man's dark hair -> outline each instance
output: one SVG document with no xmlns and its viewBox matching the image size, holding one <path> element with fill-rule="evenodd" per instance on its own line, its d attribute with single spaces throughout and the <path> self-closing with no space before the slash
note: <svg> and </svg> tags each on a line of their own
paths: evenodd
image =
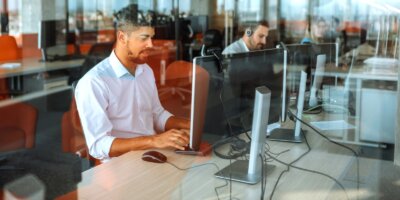
<svg viewBox="0 0 400 200">
<path fill-rule="evenodd" d="M 264 26 L 268 28 L 269 28 L 269 24 L 268 21 L 264 20 L 260 20 L 262 21 L 249 22 L 245 23 L 244 26 L 247 29 L 248 28 L 252 30 L 253 31 L 255 31 L 258 27 L 259 26 Z"/>
<path fill-rule="evenodd" d="M 131 4 L 126 7 L 123 8 L 116 13 L 114 15 L 116 19 L 116 26 L 117 30 L 118 30 L 129 33 L 134 30 L 142 26 L 151 26 L 151 22 L 147 20 L 146 19 L 142 12 L 138 11 L 138 7 L 137 4 Z"/>
</svg>

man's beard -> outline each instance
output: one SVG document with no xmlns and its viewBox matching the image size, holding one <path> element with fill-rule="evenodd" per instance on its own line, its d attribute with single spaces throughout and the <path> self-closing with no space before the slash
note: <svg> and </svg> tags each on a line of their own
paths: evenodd
<svg viewBox="0 0 400 200">
<path fill-rule="evenodd" d="M 142 59 L 141 54 L 144 51 L 139 52 L 137 56 L 135 58 L 134 55 L 127 47 L 128 54 L 127 52 L 128 58 L 129 60 L 134 63 L 139 64 L 143 64 L 147 62 L 147 58 L 149 57 L 145 56 Z"/>
</svg>

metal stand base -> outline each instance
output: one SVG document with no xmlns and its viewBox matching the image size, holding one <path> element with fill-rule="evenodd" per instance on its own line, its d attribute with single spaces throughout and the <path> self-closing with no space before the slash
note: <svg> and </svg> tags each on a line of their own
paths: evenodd
<svg viewBox="0 0 400 200">
<path fill-rule="evenodd" d="M 257 184 L 261 179 L 261 172 L 258 173 L 260 174 L 248 174 L 248 168 L 249 162 L 246 160 L 236 160 L 236 161 L 221 170 L 215 174 L 216 177 L 229 180 L 236 181 L 248 184 Z M 265 163 L 264 168 L 264 176 L 268 175 L 275 166 L 276 165 L 266 165 Z"/>
<path fill-rule="evenodd" d="M 292 129 L 288 129 L 278 128 L 273 130 L 267 139 L 268 140 L 275 141 L 292 142 L 297 143 L 301 143 L 302 141 L 301 135 L 297 136 L 295 136 L 294 131 L 296 130 Z"/>
</svg>

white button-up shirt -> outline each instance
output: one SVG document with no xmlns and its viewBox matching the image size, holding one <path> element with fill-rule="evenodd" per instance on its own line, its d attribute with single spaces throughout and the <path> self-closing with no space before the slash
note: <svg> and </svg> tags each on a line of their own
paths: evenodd
<svg viewBox="0 0 400 200">
<path fill-rule="evenodd" d="M 90 155 L 105 162 L 109 159 L 109 153 L 112 142 L 116 138 L 128 138 L 153 135 L 157 131 L 164 131 L 165 123 L 172 115 L 162 107 L 160 103 L 153 73 L 151 68 L 146 64 L 142 64 L 137 66 L 134 76 L 128 71 L 118 59 L 113 51 L 110 56 L 98 64 L 80 79 L 75 91 L 75 96 L 80 119 L 82 124 L 83 130 Z"/>
<path fill-rule="evenodd" d="M 241 37 L 240 39 L 234 42 L 225 48 L 222 53 L 223 55 L 228 54 L 240 53 L 244 52 L 248 52 L 249 50 L 246 45 L 243 39 Z"/>
</svg>

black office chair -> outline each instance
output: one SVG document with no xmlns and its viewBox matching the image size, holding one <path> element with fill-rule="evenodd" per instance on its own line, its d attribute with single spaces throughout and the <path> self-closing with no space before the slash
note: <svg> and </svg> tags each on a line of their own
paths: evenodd
<svg viewBox="0 0 400 200">
<path fill-rule="evenodd" d="M 108 57 L 111 53 L 113 49 L 114 44 L 113 42 L 110 42 L 106 43 L 97 43 L 93 45 L 90 49 L 88 54 L 85 59 L 84 63 L 82 65 L 81 70 L 81 74 L 82 76 L 93 67 L 104 59 Z"/>
<path fill-rule="evenodd" d="M 206 31 L 203 38 L 203 45 L 201 51 L 201 55 L 203 56 L 208 55 L 212 55 L 217 54 L 215 55 L 220 55 L 222 51 L 222 35 L 219 30 L 214 29 L 210 29 Z"/>
<path fill-rule="evenodd" d="M 110 55 L 113 49 L 114 43 L 112 42 L 108 42 L 106 43 L 97 43 L 92 46 L 89 51 L 87 56 L 86 56 L 84 61 L 81 67 L 77 70 L 71 73 L 70 79 L 69 82 L 70 84 L 78 80 L 82 77 L 92 68 L 97 64 Z"/>
</svg>

